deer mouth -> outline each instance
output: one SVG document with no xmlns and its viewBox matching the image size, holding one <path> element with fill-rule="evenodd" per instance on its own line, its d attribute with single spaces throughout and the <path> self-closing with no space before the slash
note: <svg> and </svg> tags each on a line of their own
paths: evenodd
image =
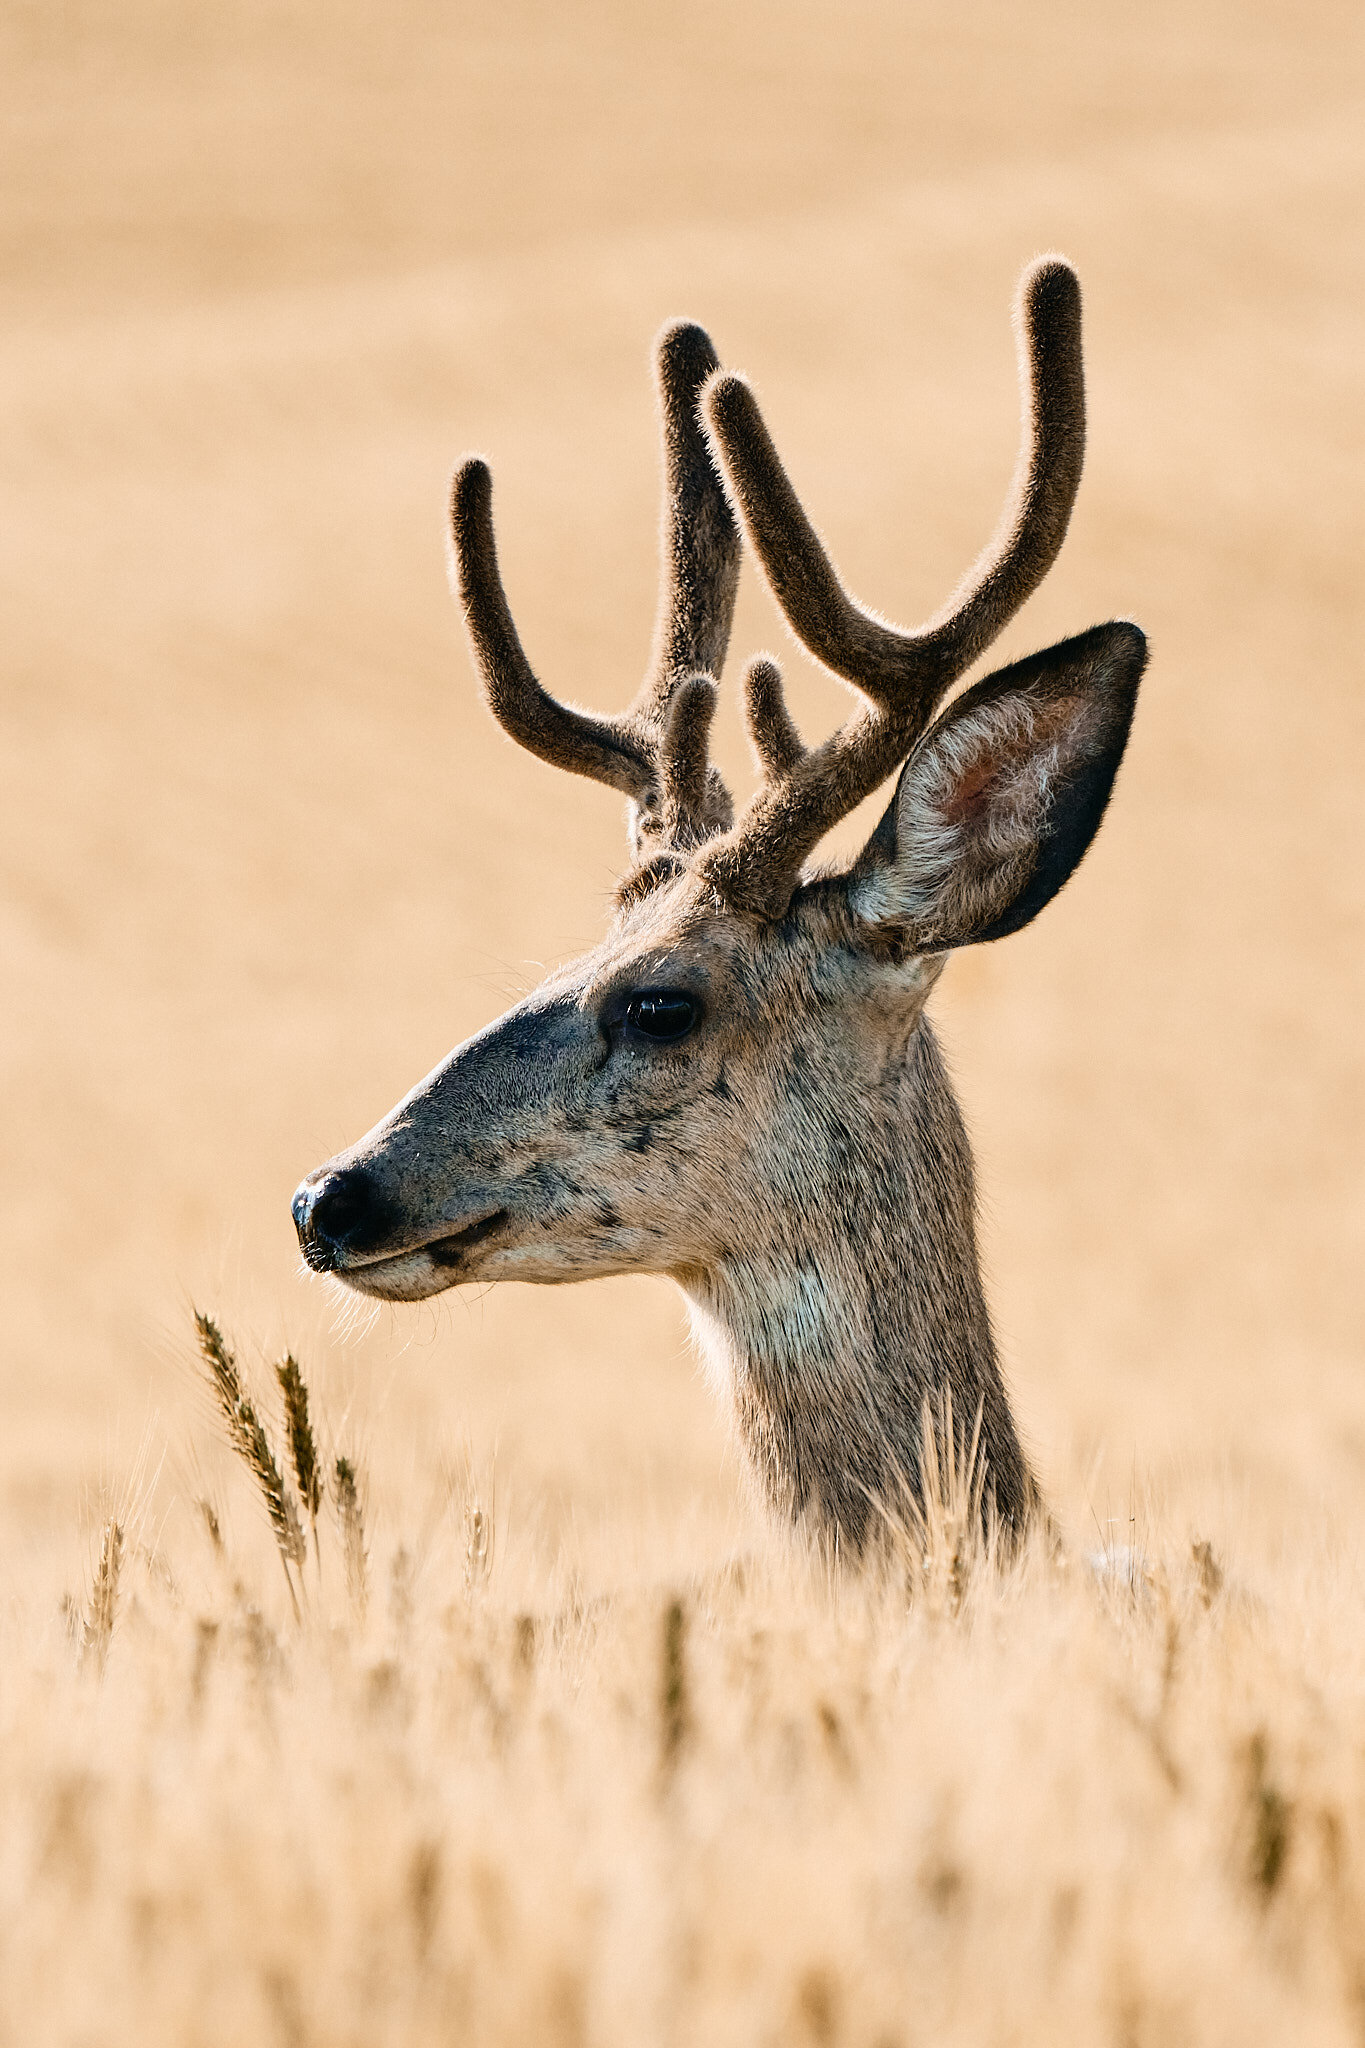
<svg viewBox="0 0 1365 2048">
<path fill-rule="evenodd" d="M 377 1299 L 393 1301 L 418 1300 L 441 1291 L 469 1275 L 460 1270 L 474 1250 L 510 1220 L 510 1210 L 500 1208 L 475 1218 L 458 1230 L 402 1250 L 359 1257 L 342 1258 L 329 1268 L 332 1277 L 348 1288 Z"/>
<path fill-rule="evenodd" d="M 458 1231 L 421 1247 L 434 1265 L 444 1268 L 458 1266 L 468 1251 L 482 1242 L 508 1220 L 510 1212 L 505 1209 L 496 1209 L 488 1215 L 465 1226 Z"/>
</svg>

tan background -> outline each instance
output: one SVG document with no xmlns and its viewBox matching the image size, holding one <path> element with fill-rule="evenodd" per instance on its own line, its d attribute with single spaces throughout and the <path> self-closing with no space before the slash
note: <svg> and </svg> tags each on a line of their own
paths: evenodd
<svg viewBox="0 0 1365 2048">
<path fill-rule="evenodd" d="M 1350 1518 L 1365 1477 L 1362 1158 L 1365 361 L 1365 17 L 1357 5 L 799 5 L 196 6 L 9 3 L 0 26 L 4 677 L 0 714 L 0 1060 L 3 1071 L 0 1501 L 10 1534 L 68 1530 L 84 1490 L 130 1462 L 147 1427 L 177 1447 L 203 1416 L 186 1362 L 189 1301 L 217 1305 L 253 1355 L 289 1340 L 347 1389 L 372 1457 L 468 1441 L 528 1511 L 560 1529 L 651 1520 L 685 1553 L 733 1526 L 738 1477 L 662 1281 L 453 1296 L 345 1340 L 323 1288 L 296 1275 L 290 1190 L 550 962 L 596 934 L 622 839 L 614 800 L 516 753 L 481 713 L 443 578 L 443 491 L 454 457 L 472 445 L 493 459 L 506 573 L 527 646 L 553 688 L 608 708 L 633 689 L 651 628 L 657 480 L 647 349 L 665 316 L 692 314 L 756 381 L 794 473 L 855 590 L 906 621 L 933 608 L 988 534 L 1013 461 L 1017 412 L 1008 305 L 1022 263 L 1049 247 L 1077 262 L 1085 291 L 1092 422 L 1088 471 L 1067 551 L 998 658 L 1124 612 L 1149 629 L 1154 659 L 1115 805 L 1084 871 L 1033 930 L 955 962 L 936 1003 L 979 1145 L 992 1290 L 1021 1415 L 1051 1486 L 1116 1515 L 1149 1483 L 1273 1526 L 1329 1502 Z M 840 693 L 791 656 L 795 704 L 808 729 L 832 723 Z M 785 640 L 751 575 L 735 652 Z M 725 709 L 722 758 L 746 775 L 734 707 Z"/>
</svg>

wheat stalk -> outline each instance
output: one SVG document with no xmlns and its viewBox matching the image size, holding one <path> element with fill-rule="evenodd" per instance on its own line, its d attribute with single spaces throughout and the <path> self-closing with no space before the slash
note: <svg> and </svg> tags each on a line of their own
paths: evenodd
<svg viewBox="0 0 1365 2048">
<path fill-rule="evenodd" d="M 495 1542 L 495 1523 L 491 1509 L 487 1511 L 477 1502 L 471 1502 L 466 1506 L 464 1576 L 466 1594 L 472 1600 L 484 1586 L 492 1570 Z"/>
<path fill-rule="evenodd" d="M 216 1323 L 208 1316 L 195 1311 L 195 1321 L 201 1353 L 222 1412 L 229 1441 L 248 1466 L 260 1489 L 279 1551 L 296 1616 L 299 1608 L 290 1565 L 302 1572 L 306 1545 L 296 1506 L 264 1426 L 246 1390 L 235 1359 Z"/>
<path fill-rule="evenodd" d="M 103 1672 L 117 1615 L 119 1585 L 124 1553 L 124 1531 L 121 1523 L 111 1517 L 104 1525 L 100 1553 L 93 1581 L 89 1613 L 85 1620 L 82 1635 L 82 1655 L 92 1657 L 99 1672 Z"/>
<path fill-rule="evenodd" d="M 992 1552 L 985 1498 L 986 1468 L 980 1452 L 983 1408 L 978 1402 L 970 1439 L 965 1441 L 954 1424 L 951 1387 L 942 1388 L 936 1408 L 927 1394 L 921 1404 L 920 1470 L 922 1502 L 914 1532 L 921 1550 L 924 1580 L 932 1602 L 954 1616 L 960 1611 L 973 1567 Z"/>
<path fill-rule="evenodd" d="M 368 1598 L 367 1567 L 363 1513 L 355 1469 L 349 1458 L 338 1456 L 334 1470 L 334 1492 L 342 1537 L 348 1593 L 358 1617 L 363 1621 Z"/>
<path fill-rule="evenodd" d="M 201 1496 L 197 1499 L 196 1504 L 215 1555 L 221 1559 L 225 1554 L 225 1547 L 220 1520 L 216 1508 L 207 1497 Z"/>
<path fill-rule="evenodd" d="M 282 1393 L 290 1452 L 301 1501 L 309 1516 L 313 1536 L 315 1560 L 320 1564 L 320 1552 L 317 1540 L 317 1519 L 323 1497 L 323 1481 L 310 1419 L 308 1390 L 297 1360 L 289 1352 L 276 1369 L 276 1378 Z"/>
<path fill-rule="evenodd" d="M 689 1733 L 690 1709 L 686 1648 L 687 1636 L 687 1614 L 681 1599 L 674 1598 L 665 1609 L 661 1634 L 660 1704 L 661 1763 L 665 1779 L 670 1775 L 678 1760 Z"/>
</svg>

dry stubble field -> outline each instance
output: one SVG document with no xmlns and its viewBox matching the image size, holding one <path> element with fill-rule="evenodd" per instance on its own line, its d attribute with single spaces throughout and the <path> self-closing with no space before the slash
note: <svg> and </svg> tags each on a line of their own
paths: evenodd
<svg viewBox="0 0 1365 2048">
<path fill-rule="evenodd" d="M 1365 873 L 1361 858 L 1365 32 L 1355 8 L 813 5 L 353 7 L 11 4 L 1 16 L 5 679 L 0 708 L 0 1059 L 4 1060 L 0 2038 L 78 2044 L 184 2042 L 1347 2042 L 1365 2033 L 1365 1392 L 1359 1300 Z M 978 1142 L 992 1290 L 1017 1405 L 1067 1542 L 1004 1573 L 953 1552 L 951 1516 L 886 1585 L 831 1584 L 755 1518 L 664 1282 L 461 1296 L 354 1330 L 294 1265 L 289 1190 L 467 1033 L 598 928 L 621 837 L 613 801 L 514 752 L 480 713 L 443 580 L 444 479 L 466 446 L 494 459 L 507 573 L 527 644 L 554 687 L 605 708 L 631 690 L 650 631 L 656 482 L 647 344 L 665 316 L 691 313 L 756 381 L 792 467 L 855 590 L 903 619 L 933 607 L 987 534 L 1014 454 L 1010 294 L 1022 263 L 1049 246 L 1071 255 L 1085 284 L 1092 416 L 1088 473 L 1066 551 L 998 658 L 1125 611 L 1149 628 L 1154 660 L 1115 805 L 1085 869 L 1033 930 L 955 961 L 935 1003 Z M 271 1366 L 292 1346 L 308 1374 L 321 1444 L 360 1470 L 363 1534 L 329 1503 L 291 1595 L 251 1479 L 219 1440 L 190 1306 L 220 1314 L 279 1436 Z M 808 730 L 833 722 L 837 691 L 792 657 L 794 706 Z M 752 576 L 735 633 L 739 656 L 779 634 Z M 745 750 L 730 706 L 719 750 L 742 784 Z M 1087 1550 L 1140 1550 L 1097 1583 Z"/>
</svg>

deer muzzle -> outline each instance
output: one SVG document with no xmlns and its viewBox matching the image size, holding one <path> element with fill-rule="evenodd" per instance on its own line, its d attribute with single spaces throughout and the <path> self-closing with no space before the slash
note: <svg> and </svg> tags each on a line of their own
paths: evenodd
<svg viewBox="0 0 1365 2048">
<path fill-rule="evenodd" d="M 597 1055 L 596 1031 L 570 1001 L 535 1004 L 534 998 L 456 1050 L 357 1145 L 314 1170 L 294 1192 L 292 1213 L 303 1258 L 315 1272 L 330 1274 L 365 1293 L 393 1299 L 416 1299 L 472 1277 L 479 1255 L 515 1242 L 553 1200 L 553 1176 L 546 1172 L 545 1144 Z"/>
</svg>

